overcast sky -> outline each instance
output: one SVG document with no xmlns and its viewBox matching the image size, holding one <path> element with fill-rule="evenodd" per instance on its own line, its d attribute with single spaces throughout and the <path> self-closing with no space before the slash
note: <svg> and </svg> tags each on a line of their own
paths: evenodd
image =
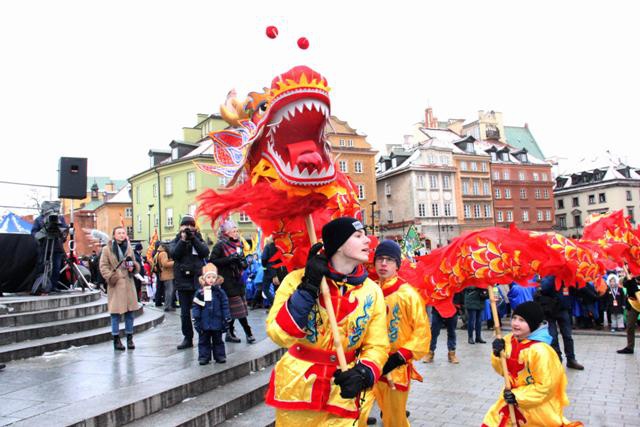
<svg viewBox="0 0 640 427">
<path fill-rule="evenodd" d="M 181 138 L 183 126 L 194 126 L 197 113 L 215 113 L 231 87 L 242 95 L 269 85 L 273 77 L 295 65 L 306 64 L 325 75 L 331 87 L 332 112 L 368 136 L 368 141 L 380 150 L 385 143 L 400 142 L 410 125 L 423 119 L 423 110 L 430 105 L 439 119 L 456 118 L 476 119 L 478 110 L 502 111 L 505 124 L 521 126 L 527 122 L 545 155 L 566 158 L 573 162 L 609 150 L 640 167 L 640 141 L 635 130 L 638 119 L 640 7 L 633 1 L 421 1 L 417 2 L 297 1 L 201 1 L 44 1 L 0 2 L 0 138 L 4 152 L 0 160 L 0 180 L 56 185 L 59 156 L 89 157 L 89 174 L 126 178 L 148 167 L 148 148 L 165 148 L 172 139 Z M 26 205 L 28 190 L 0 184 L 0 205 Z M 268 25 L 277 25 L 281 35 L 273 41 L 263 34 Z M 302 52 L 295 43 L 302 35 L 309 39 L 311 48 Z"/>
</svg>

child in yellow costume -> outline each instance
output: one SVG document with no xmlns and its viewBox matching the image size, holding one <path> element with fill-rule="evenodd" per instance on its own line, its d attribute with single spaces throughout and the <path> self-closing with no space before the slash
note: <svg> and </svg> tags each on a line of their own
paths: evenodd
<svg viewBox="0 0 640 427">
<path fill-rule="evenodd" d="M 505 351 L 512 390 L 504 390 L 498 400 L 485 415 L 482 427 L 502 427 L 513 426 L 510 418 L 508 404 L 514 405 L 518 427 L 557 427 L 561 426 L 572 427 L 583 426 L 580 422 L 571 423 L 563 415 L 563 408 L 569 404 L 566 393 L 567 379 L 562 364 L 550 344 L 552 340 L 546 324 L 542 324 L 544 319 L 544 312 L 539 304 L 531 301 L 521 304 L 514 310 L 511 323 L 512 332 L 501 339 L 494 340 L 493 345 L 492 366 L 502 376 L 502 368 L 499 356 L 501 351 Z"/>
<path fill-rule="evenodd" d="M 359 399 L 362 392 L 373 386 L 388 358 L 389 342 L 387 334 L 384 297 L 381 290 L 368 276 L 362 263 L 368 260 L 370 241 L 358 220 L 344 217 L 331 221 L 322 228 L 324 254 L 319 252 L 323 244 L 316 244 L 311 248 L 305 269 L 296 270 L 287 275 L 280 286 L 266 322 L 267 333 L 275 343 L 288 349 L 273 370 L 265 401 L 276 408 L 276 426 L 312 427 L 329 426 L 352 426 L 360 414 Z M 343 373 L 339 368 L 323 298 L 318 299 L 322 277 L 326 277 L 349 369 Z"/>
<path fill-rule="evenodd" d="M 402 427 L 409 426 L 406 409 L 411 379 L 422 381 L 422 377 L 414 368 L 412 362 L 421 358 L 428 352 L 431 336 L 429 322 L 422 299 L 415 289 L 398 276 L 397 272 L 401 263 L 401 249 L 395 241 L 385 240 L 375 249 L 374 266 L 379 277 L 379 283 L 384 295 L 387 309 L 387 322 L 390 345 L 389 358 L 382 370 L 382 376 L 371 393 L 367 393 L 360 418 L 359 425 L 373 424 L 376 419 L 367 417 L 372 408 L 374 396 L 381 410 L 382 419 L 384 427 Z"/>
</svg>

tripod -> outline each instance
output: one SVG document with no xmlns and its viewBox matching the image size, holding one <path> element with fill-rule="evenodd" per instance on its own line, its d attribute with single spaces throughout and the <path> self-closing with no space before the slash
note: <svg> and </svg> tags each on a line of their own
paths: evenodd
<svg viewBox="0 0 640 427">
<path fill-rule="evenodd" d="M 75 233 L 73 221 L 74 221 L 74 212 L 73 203 L 71 203 L 70 212 L 69 235 L 69 254 L 67 258 L 67 264 L 65 267 L 70 269 L 71 278 L 70 282 L 73 287 L 77 283 L 82 288 L 83 293 L 88 287 L 90 290 L 95 288 L 85 278 L 75 261 L 77 259 L 75 255 L 75 242 L 74 237 Z"/>
<path fill-rule="evenodd" d="M 45 247 L 43 255 L 44 262 L 43 263 L 44 267 L 43 271 L 36 279 L 32 287 L 31 294 L 36 295 L 40 292 L 50 292 L 53 287 L 51 280 L 51 274 L 53 267 L 53 254 L 55 242 L 55 238 L 51 237 L 46 237 Z"/>
</svg>

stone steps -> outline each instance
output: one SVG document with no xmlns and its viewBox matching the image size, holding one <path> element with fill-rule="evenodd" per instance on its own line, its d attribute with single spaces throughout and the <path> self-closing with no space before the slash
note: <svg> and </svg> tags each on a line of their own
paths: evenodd
<svg viewBox="0 0 640 427">
<path fill-rule="evenodd" d="M 275 426 L 275 409 L 262 402 L 248 410 L 240 413 L 232 418 L 228 419 L 219 425 L 219 427 L 271 427 Z"/>
<path fill-rule="evenodd" d="M 76 305 L 66 306 L 44 310 L 27 312 L 20 312 L 13 314 L 0 315 L 0 329 L 7 327 L 15 327 L 38 324 L 39 323 L 46 323 L 99 314 L 107 311 L 107 307 L 106 300 L 98 299 L 89 302 Z"/>
<path fill-rule="evenodd" d="M 88 291 L 80 293 L 76 291 L 64 291 L 58 294 L 43 296 L 8 296 L 0 297 L 0 315 L 24 313 L 45 310 L 49 310 L 83 304 L 98 300 L 102 297 L 100 291 Z"/>
<path fill-rule="evenodd" d="M 31 325 L 23 327 L 8 328 L 0 334 L 1 339 L 7 339 L 7 337 L 35 337 L 39 334 L 56 334 L 54 335 L 47 335 L 35 339 L 15 341 L 0 346 L 0 362 L 4 362 L 41 355 L 45 353 L 64 349 L 74 346 L 83 346 L 112 340 L 109 313 L 101 313 L 101 314 L 75 319 L 52 322 L 48 324 Z M 137 333 L 148 329 L 162 322 L 164 318 L 164 313 L 151 310 L 143 311 L 142 307 L 136 312 L 137 318 L 134 324 L 134 332 Z M 123 329 L 122 321 L 119 328 Z"/>
<path fill-rule="evenodd" d="M 110 315 L 105 309 L 97 314 L 87 315 L 75 318 L 70 318 L 62 320 L 18 326 L 9 326 L 0 328 L 0 344 L 1 346 L 28 341 L 37 340 L 45 338 L 71 334 L 104 327 L 111 324 Z M 142 305 L 135 313 L 136 317 L 142 313 Z M 101 303 L 106 305 L 106 298 L 102 298 Z M 14 322 L 20 315 L 13 316 Z M 31 314 L 36 316 L 37 312 Z"/>
</svg>

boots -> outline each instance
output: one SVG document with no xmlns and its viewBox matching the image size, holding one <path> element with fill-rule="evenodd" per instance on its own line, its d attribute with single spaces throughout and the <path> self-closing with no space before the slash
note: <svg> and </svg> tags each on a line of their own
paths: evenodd
<svg viewBox="0 0 640 427">
<path fill-rule="evenodd" d="M 132 334 L 127 334 L 127 348 L 128 350 L 132 350 L 136 348 L 135 347 L 132 337 Z"/>
<path fill-rule="evenodd" d="M 113 339 L 114 350 L 123 351 L 125 350 L 125 348 L 120 339 L 119 335 L 115 335 L 114 334 Z"/>
<path fill-rule="evenodd" d="M 424 356 L 423 361 L 423 363 L 432 363 L 434 358 L 434 352 L 430 351 Z"/>
<path fill-rule="evenodd" d="M 448 361 L 453 364 L 458 364 L 459 362 L 460 361 L 456 358 L 455 350 L 453 351 L 449 351 L 448 354 Z"/>
</svg>

